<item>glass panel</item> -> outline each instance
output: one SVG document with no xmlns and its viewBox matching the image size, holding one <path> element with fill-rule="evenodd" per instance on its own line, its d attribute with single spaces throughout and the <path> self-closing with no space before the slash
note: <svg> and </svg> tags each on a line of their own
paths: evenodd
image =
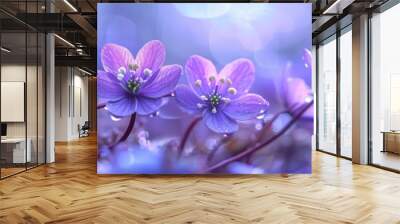
<svg viewBox="0 0 400 224">
<path fill-rule="evenodd" d="M 349 31 L 340 36 L 340 110 L 341 132 L 341 155 L 347 157 L 352 158 L 352 33 L 350 29 Z"/>
<path fill-rule="evenodd" d="M 37 104 L 38 110 L 38 163 L 41 164 L 45 163 L 45 61 L 46 57 L 45 50 L 45 35 L 40 33 L 38 36 L 39 40 L 38 44 L 38 60 L 39 58 L 38 67 L 38 106 Z"/>
<path fill-rule="evenodd" d="M 37 106 L 38 102 L 37 97 L 38 99 L 37 89 L 38 91 L 37 83 L 38 77 L 38 69 L 37 65 L 38 61 L 38 55 L 37 57 L 38 49 L 37 50 L 38 42 L 38 37 L 36 32 L 31 32 L 26 34 L 28 39 L 27 44 L 27 60 L 27 93 L 26 97 L 27 109 L 27 141 L 28 145 L 27 149 L 30 150 L 30 159 L 27 164 L 28 168 L 33 167 L 37 165 L 38 155 L 38 143 L 37 139 L 38 125 L 38 121 L 37 116 L 38 108 Z"/>
<path fill-rule="evenodd" d="M 2 177 L 8 176 L 25 170 L 26 161 L 30 162 L 31 156 L 31 151 L 26 149 L 26 124 L 25 113 L 26 81 L 26 32 L 21 32 L 19 33 L 2 33 L 1 38 L 2 47 L 7 49 L 7 51 L 1 50 L 1 119 L 4 131 L 3 136 L 1 141 Z"/>
<path fill-rule="evenodd" d="M 400 65 L 398 57 L 398 52 L 400 52 L 400 34 L 396 28 L 400 19 L 400 5 L 397 5 L 392 8 L 380 14 L 375 15 L 372 19 L 372 69 L 371 86 L 372 90 L 371 105 L 371 119 L 372 123 L 371 127 L 372 141 L 372 163 L 393 169 L 400 170 L 400 105 L 398 97 L 400 94 Z"/>
<path fill-rule="evenodd" d="M 332 37 L 332 40 L 319 46 L 318 51 L 318 96 L 319 94 L 318 103 L 318 149 L 325 151 L 332 153 L 336 153 L 336 41 L 335 37 Z"/>
</svg>

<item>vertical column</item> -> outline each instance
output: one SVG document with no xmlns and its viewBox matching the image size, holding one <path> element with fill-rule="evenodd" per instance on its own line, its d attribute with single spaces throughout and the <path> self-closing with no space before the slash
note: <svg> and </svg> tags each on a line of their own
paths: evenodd
<svg viewBox="0 0 400 224">
<path fill-rule="evenodd" d="M 352 80 L 352 93 L 353 97 L 352 102 L 352 159 L 354 163 L 363 164 L 368 164 L 368 29 L 368 15 L 365 14 L 353 19 L 352 30 L 353 30 L 352 39 L 352 65 L 353 63 L 352 71 L 353 75 Z"/>
<path fill-rule="evenodd" d="M 55 129 L 55 43 L 54 36 L 51 32 L 46 35 L 46 163 L 51 163 L 55 161 L 55 147 L 54 143 Z M 46 11 L 50 12 L 54 11 L 54 7 L 51 1 L 47 1 L 46 7 Z"/>
</svg>

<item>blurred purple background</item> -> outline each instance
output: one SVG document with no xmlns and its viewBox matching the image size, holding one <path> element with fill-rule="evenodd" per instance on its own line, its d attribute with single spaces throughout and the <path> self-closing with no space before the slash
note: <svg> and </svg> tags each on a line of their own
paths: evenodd
<svg viewBox="0 0 400 224">
<path fill-rule="evenodd" d="M 312 114 L 301 118 L 274 142 L 252 154 L 211 171 L 205 171 L 210 167 L 239 153 L 247 147 L 263 142 L 276 134 L 296 116 L 288 107 L 287 99 L 300 98 L 297 107 L 310 100 L 305 95 L 311 95 L 310 89 L 302 88 L 311 86 L 311 63 L 305 52 L 311 49 L 311 4 L 214 3 L 210 4 L 199 3 L 153 4 L 98 4 L 98 53 L 106 44 L 113 43 L 126 47 L 135 55 L 144 44 L 151 40 L 160 40 L 166 47 L 166 64 L 179 64 L 184 66 L 190 56 L 196 54 L 207 58 L 214 63 L 219 72 L 225 64 L 239 58 L 248 58 L 255 64 L 255 81 L 249 91 L 263 96 L 270 104 L 269 110 L 256 119 L 249 121 L 241 122 L 239 131 L 230 135 L 217 134 L 209 130 L 203 123 L 199 123 L 190 135 L 181 157 L 177 156 L 177 149 L 186 129 L 194 117 L 182 111 L 172 97 L 166 100 L 166 105 L 152 115 L 137 117 L 134 129 L 127 140 L 110 149 L 109 145 L 116 141 L 127 126 L 129 118 L 115 118 L 104 109 L 98 109 L 98 173 L 136 174 L 231 173 L 245 174 L 272 173 L 311 173 L 311 137 L 313 129 Z M 282 87 L 289 77 L 303 82 L 295 82 L 296 86 L 288 85 L 288 89 Z M 265 127 L 274 116 L 277 117 L 266 132 Z M 97 70 L 103 70 L 99 52 Z M 185 75 L 181 75 L 180 83 L 186 83 Z M 98 98 L 98 104 L 103 103 L 104 99 Z"/>
</svg>

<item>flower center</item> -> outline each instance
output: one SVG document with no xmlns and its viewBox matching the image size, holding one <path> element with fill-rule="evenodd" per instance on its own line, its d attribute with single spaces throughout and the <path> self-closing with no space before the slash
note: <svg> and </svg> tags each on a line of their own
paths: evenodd
<svg viewBox="0 0 400 224">
<path fill-rule="evenodd" d="M 127 82 L 127 86 L 129 90 L 133 93 L 136 93 L 141 85 L 142 83 L 141 84 L 140 80 L 130 80 Z"/>
<path fill-rule="evenodd" d="M 210 100 L 210 104 L 214 107 L 218 106 L 218 104 L 219 104 L 221 100 L 221 96 L 218 94 L 212 94 L 209 99 Z"/>
</svg>

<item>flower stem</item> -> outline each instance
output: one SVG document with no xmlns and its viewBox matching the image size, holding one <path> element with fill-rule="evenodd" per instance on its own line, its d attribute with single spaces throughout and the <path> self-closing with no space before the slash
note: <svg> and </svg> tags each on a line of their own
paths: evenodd
<svg viewBox="0 0 400 224">
<path fill-rule="evenodd" d="M 182 154 L 186 143 L 190 134 L 198 122 L 199 122 L 201 118 L 199 117 L 197 118 L 196 118 L 190 123 L 188 127 L 184 133 L 184 135 L 179 145 L 178 150 L 178 155 L 177 153 L 178 158 L 180 158 Z"/>
<path fill-rule="evenodd" d="M 107 103 L 102 103 L 97 105 L 97 109 L 101 109 L 105 108 L 106 104 Z"/>
<path fill-rule="evenodd" d="M 270 138 L 266 141 L 260 144 L 256 144 L 254 147 L 245 149 L 245 150 L 237 154 L 218 163 L 205 170 L 205 172 L 211 172 L 215 170 L 225 166 L 230 163 L 241 159 L 245 157 L 250 154 L 251 154 L 258 150 L 263 148 L 271 143 L 277 139 L 285 133 L 291 126 L 295 124 L 298 119 L 313 105 L 313 101 L 312 101 L 307 104 L 293 117 L 291 121 L 284 126 L 279 132 Z"/>
<path fill-rule="evenodd" d="M 113 148 L 120 143 L 126 140 L 129 136 L 134 126 L 136 118 L 136 113 L 135 113 L 133 114 L 132 114 L 128 125 L 125 131 L 122 136 L 117 140 L 119 141 L 117 141 L 110 146 L 110 148 Z"/>
<path fill-rule="evenodd" d="M 227 137 L 222 138 L 214 148 L 208 155 L 206 160 L 208 164 L 210 162 L 211 162 L 214 156 L 221 146 L 227 142 L 232 138 L 232 135 L 230 135 Z"/>
<path fill-rule="evenodd" d="M 280 115 L 287 113 L 289 112 L 287 111 L 283 111 L 279 113 L 278 113 L 273 116 L 271 120 L 268 121 L 268 122 L 260 132 L 257 137 L 255 142 L 259 142 L 262 138 L 271 128 L 274 122 L 278 119 Z M 248 154 L 246 159 L 246 163 L 250 163 L 251 159 L 252 155 L 253 157 L 254 152 Z M 245 148 L 251 147 L 250 146 L 250 144 L 253 144 L 251 143 L 249 144 L 247 144 Z"/>
</svg>

